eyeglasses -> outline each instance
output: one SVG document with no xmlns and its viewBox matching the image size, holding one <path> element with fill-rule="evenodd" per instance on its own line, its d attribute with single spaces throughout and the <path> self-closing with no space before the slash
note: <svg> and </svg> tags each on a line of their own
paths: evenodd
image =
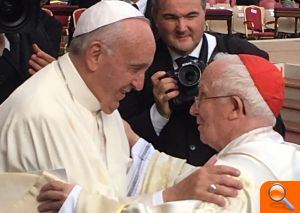
<svg viewBox="0 0 300 213">
<path fill-rule="evenodd" d="M 235 96 L 239 97 L 242 102 L 243 108 L 243 113 L 246 114 L 245 106 L 244 104 L 244 100 L 238 95 L 230 95 L 216 96 L 204 97 L 200 95 L 201 96 L 195 96 L 194 99 L 195 107 L 198 111 L 201 102 L 205 100 L 216 99 L 223 98 L 227 98 Z"/>
<path fill-rule="evenodd" d="M 194 97 L 194 101 L 196 109 L 199 109 L 200 104 L 203 100 L 216 99 L 222 98 L 226 98 L 231 97 L 236 95 L 230 95 L 218 96 L 204 97 L 200 95 L 201 96 L 196 96 Z"/>
</svg>

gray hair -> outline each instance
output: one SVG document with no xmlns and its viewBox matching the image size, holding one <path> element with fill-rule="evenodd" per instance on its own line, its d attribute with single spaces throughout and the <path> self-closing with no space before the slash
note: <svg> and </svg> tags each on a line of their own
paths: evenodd
<svg viewBox="0 0 300 213">
<path fill-rule="evenodd" d="M 81 55 L 87 47 L 90 42 L 94 40 L 100 40 L 106 51 L 111 51 L 113 47 L 116 47 L 121 38 L 124 37 L 123 31 L 124 29 L 124 25 L 119 21 L 117 22 L 103 27 L 101 27 L 91 32 L 81 35 L 77 37 L 73 38 L 70 44 L 69 50 L 72 54 L 77 55 Z"/>
<path fill-rule="evenodd" d="M 159 3 L 160 0 L 152 0 L 152 7 L 153 11 L 157 11 Z M 199 0 L 201 1 L 201 5 L 203 9 L 206 9 L 206 0 Z M 163 1 L 165 0 L 161 0 Z"/>
<path fill-rule="evenodd" d="M 215 56 L 214 60 L 220 60 L 228 62 L 228 66 L 224 66 L 225 72 L 223 72 L 218 80 L 214 81 L 212 87 L 218 91 L 222 91 L 222 95 L 237 95 L 243 99 L 246 111 L 250 116 L 264 118 L 268 125 L 275 126 L 276 119 L 270 108 L 264 100 L 254 83 L 246 67 L 241 60 L 238 55 L 232 55 L 223 53 L 219 53 Z"/>
</svg>

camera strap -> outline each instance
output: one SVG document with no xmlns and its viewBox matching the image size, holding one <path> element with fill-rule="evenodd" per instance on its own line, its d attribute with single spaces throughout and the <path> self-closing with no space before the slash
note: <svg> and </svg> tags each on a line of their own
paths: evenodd
<svg viewBox="0 0 300 213">
<path fill-rule="evenodd" d="M 199 55 L 198 62 L 203 63 L 205 65 L 207 65 L 208 61 L 208 42 L 205 34 L 203 34 L 201 49 Z"/>
<path fill-rule="evenodd" d="M 175 60 L 175 61 L 178 66 L 178 67 L 182 67 L 184 64 L 188 63 L 192 62 L 190 61 L 197 62 L 195 61 L 199 59 L 196 57 L 191 56 L 187 55 L 187 56 L 180 57 Z"/>
<path fill-rule="evenodd" d="M 178 66 L 179 67 L 180 67 L 184 64 L 192 61 L 200 63 L 206 66 L 208 62 L 208 42 L 206 37 L 204 33 L 203 37 L 200 51 L 198 59 L 197 57 L 195 57 L 187 55 L 176 59 L 175 61 Z"/>
</svg>

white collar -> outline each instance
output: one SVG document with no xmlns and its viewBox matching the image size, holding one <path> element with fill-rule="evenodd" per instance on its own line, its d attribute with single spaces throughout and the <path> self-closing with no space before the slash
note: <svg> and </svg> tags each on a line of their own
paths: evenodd
<svg viewBox="0 0 300 213">
<path fill-rule="evenodd" d="M 6 37 L 4 33 L 0 33 L 0 37 L 3 36 L 4 40 L 4 49 L 10 50 L 10 43 L 8 39 Z"/>
<path fill-rule="evenodd" d="M 4 47 L 9 50 L 10 50 L 10 43 L 6 37 L 4 33 L 4 42 L 5 46 Z"/>
<path fill-rule="evenodd" d="M 213 51 L 216 46 L 216 38 L 213 36 L 209 34 L 205 33 L 207 39 L 208 45 L 208 60 L 211 56 Z M 169 52 L 171 56 L 173 63 L 173 68 L 175 69 L 179 68 L 178 67 L 175 61 L 178 58 L 184 56 L 182 55 L 181 55 L 172 50 L 168 47 Z M 196 47 L 189 55 L 190 56 L 192 56 L 198 58 L 200 53 L 203 40 L 203 38 L 202 38 Z"/>
<path fill-rule="evenodd" d="M 98 100 L 93 94 L 87 86 L 76 69 L 69 56 L 69 53 L 67 53 L 59 58 L 58 59 L 58 66 L 62 67 L 61 68 L 61 71 L 65 81 L 66 85 L 68 88 L 72 96 L 82 105 L 90 111 L 96 113 L 100 111 L 101 109 L 101 104 Z"/>
<path fill-rule="evenodd" d="M 280 134 L 274 131 L 272 126 L 268 126 L 255 129 L 245 134 L 244 134 L 230 142 L 229 144 L 218 153 L 218 158 L 225 161 L 233 163 L 234 165 L 238 165 L 241 162 L 242 169 L 248 169 L 243 166 L 243 161 L 238 161 L 234 162 L 235 158 L 230 157 L 243 155 L 249 157 L 261 166 L 257 167 L 257 168 L 261 167 L 267 176 L 266 177 L 270 177 L 275 180 L 277 179 L 286 180 L 299 180 L 300 174 L 300 165 L 294 162 L 299 162 L 300 158 L 300 147 L 298 144 L 286 143 Z M 265 179 L 261 179 L 265 181 L 266 181 Z"/>
<path fill-rule="evenodd" d="M 284 143 L 284 141 L 280 134 L 279 134 L 273 130 L 272 126 L 267 126 L 269 127 L 263 127 L 255 129 L 244 134 L 233 140 L 228 144 L 220 151 L 218 155 L 220 156 L 221 155 L 227 153 L 231 151 L 237 147 L 251 142 L 258 141 L 263 141 L 266 143 L 267 141 L 271 141 L 274 143 Z"/>
</svg>

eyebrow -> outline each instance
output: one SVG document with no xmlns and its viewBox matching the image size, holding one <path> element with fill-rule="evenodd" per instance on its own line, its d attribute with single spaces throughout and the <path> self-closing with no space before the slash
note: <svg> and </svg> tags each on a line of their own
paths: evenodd
<svg viewBox="0 0 300 213">
<path fill-rule="evenodd" d="M 172 13 L 168 13 L 168 12 L 163 14 L 162 16 L 165 18 L 168 17 L 177 18 L 184 17 L 188 17 L 194 15 L 198 15 L 200 14 L 199 11 L 192 11 L 188 13 L 183 15 L 178 16 L 178 15 Z"/>
<path fill-rule="evenodd" d="M 164 18 L 172 17 L 173 18 L 178 18 L 180 17 L 174 14 L 168 13 L 166 13 L 162 15 Z"/>
<path fill-rule="evenodd" d="M 201 14 L 197 11 L 192 11 L 187 14 L 183 16 L 186 16 L 184 17 L 193 15 L 197 15 Z"/>
<path fill-rule="evenodd" d="M 128 65 L 130 66 L 130 67 L 134 69 L 140 69 L 148 67 L 150 65 L 147 63 L 133 63 Z"/>
</svg>

